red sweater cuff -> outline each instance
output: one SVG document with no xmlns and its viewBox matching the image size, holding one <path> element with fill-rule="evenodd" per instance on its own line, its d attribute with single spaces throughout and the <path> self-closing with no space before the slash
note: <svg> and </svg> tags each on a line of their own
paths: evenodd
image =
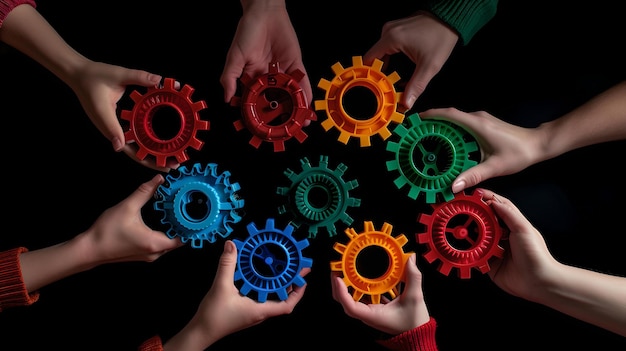
<svg viewBox="0 0 626 351">
<path fill-rule="evenodd" d="M 139 346 L 138 351 L 162 351 L 164 350 L 162 344 L 162 342 L 159 336 L 154 336 L 149 339 L 145 341 Z"/>
<path fill-rule="evenodd" d="M 0 27 L 1 27 L 5 19 L 10 12 L 16 7 L 23 4 L 28 4 L 36 8 L 36 4 L 34 0 L 0 0 Z"/>
<path fill-rule="evenodd" d="M 379 344 L 388 349 L 396 351 L 436 351 L 438 350 L 435 337 L 436 327 L 437 326 L 436 321 L 432 316 L 430 320 L 426 323 L 411 330 L 406 331 L 389 339 L 383 340 L 376 340 Z"/>
<path fill-rule="evenodd" d="M 39 292 L 28 293 L 23 280 L 19 259 L 20 254 L 29 250 L 23 247 L 18 247 L 4 252 L 0 252 L 0 311 L 10 307 L 23 306 L 27 306 L 32 304 L 38 300 L 39 296 Z"/>
</svg>

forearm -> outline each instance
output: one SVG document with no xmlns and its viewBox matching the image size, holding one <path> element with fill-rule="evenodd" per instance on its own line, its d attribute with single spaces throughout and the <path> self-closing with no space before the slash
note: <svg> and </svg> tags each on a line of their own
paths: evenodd
<svg viewBox="0 0 626 351">
<path fill-rule="evenodd" d="M 563 265 L 553 282 L 545 285 L 546 289 L 539 297 L 537 302 L 578 319 L 593 324 L 626 337 L 626 277 L 619 277 L 570 266 Z"/>
<path fill-rule="evenodd" d="M 558 156 L 572 150 L 595 144 L 612 141 L 626 139 L 626 81 L 610 88 L 577 108 L 557 119 L 540 125 L 537 129 L 541 136 L 543 148 L 544 160 Z"/>
<path fill-rule="evenodd" d="M 204 330 L 200 324 L 195 321 L 196 317 L 194 317 L 184 328 L 163 344 L 164 351 L 174 351 L 181 350 L 194 351 L 194 350 L 201 351 L 205 350 L 218 340 L 212 336 L 209 330 Z"/>
<path fill-rule="evenodd" d="M 88 270 L 98 265 L 93 256 L 83 243 L 82 238 L 78 237 L 68 241 L 52 246 L 22 253 L 19 258 L 23 280 L 26 288 L 28 292 L 34 292 L 47 285 L 80 272 Z"/>
<path fill-rule="evenodd" d="M 13 47 L 31 58 L 43 66 L 67 84 L 72 74 L 88 60 L 72 48 L 65 41 L 37 10 L 33 7 L 29 5 L 20 5 L 13 9 L 7 16 L 0 30 L 0 40 Z"/>
<path fill-rule="evenodd" d="M 244 12 L 252 7 L 263 8 L 274 8 L 276 7 L 285 8 L 286 6 L 285 0 L 240 0 Z"/>
</svg>

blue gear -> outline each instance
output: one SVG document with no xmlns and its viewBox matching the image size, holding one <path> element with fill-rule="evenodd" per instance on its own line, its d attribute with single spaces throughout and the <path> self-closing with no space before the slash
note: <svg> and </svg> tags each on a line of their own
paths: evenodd
<svg viewBox="0 0 626 351">
<path fill-rule="evenodd" d="M 241 188 L 237 182 L 231 183 L 229 171 L 218 173 L 217 164 L 211 163 L 202 168 L 201 164 L 197 163 L 189 170 L 185 165 L 178 168 L 178 177 L 168 173 L 166 182 L 158 187 L 156 195 L 161 199 L 154 202 L 154 209 L 163 212 L 161 223 L 171 225 L 166 234 L 171 238 L 179 236 L 183 243 L 190 241 L 193 248 L 202 248 L 204 241 L 215 242 L 218 235 L 225 238 L 233 231 L 231 224 L 239 222 L 242 218 L 240 211 L 244 205 L 244 200 L 238 197 L 237 191 Z M 197 206 L 195 210 L 192 206 Z"/>
<path fill-rule="evenodd" d="M 302 286 L 306 283 L 300 272 L 303 268 L 312 267 L 312 260 L 302 256 L 302 250 L 310 245 L 307 239 L 297 241 L 292 235 L 294 227 L 288 224 L 282 231 L 274 227 L 274 218 L 266 219 L 266 227 L 259 230 L 253 222 L 246 226 L 250 236 L 244 241 L 233 239 L 238 251 L 237 262 L 237 267 L 234 277 L 235 282 L 243 281 L 239 289 L 242 295 L 247 295 L 252 291 L 256 291 L 258 302 L 266 302 L 269 293 L 276 293 L 279 299 L 285 301 L 288 296 L 287 288 L 293 285 Z"/>
<path fill-rule="evenodd" d="M 291 182 L 291 187 L 277 187 L 277 194 L 287 196 L 290 203 L 279 207 L 278 211 L 280 215 L 291 211 L 292 219 L 290 223 L 296 227 L 307 224 L 309 232 L 309 238 L 315 238 L 320 227 L 325 227 L 330 237 L 336 236 L 337 232 L 335 225 L 340 220 L 348 226 L 354 221 L 346 212 L 349 207 L 359 207 L 362 200 L 348 196 L 350 191 L 358 186 L 358 180 L 344 181 L 342 177 L 347 168 L 344 164 L 340 163 L 334 171 L 328 168 L 328 156 L 321 155 L 319 161 L 319 166 L 313 168 L 306 157 L 301 159 L 302 173 L 296 173 L 290 169 L 283 171 Z M 318 202 L 311 200 L 312 194 L 322 194 Z"/>
</svg>

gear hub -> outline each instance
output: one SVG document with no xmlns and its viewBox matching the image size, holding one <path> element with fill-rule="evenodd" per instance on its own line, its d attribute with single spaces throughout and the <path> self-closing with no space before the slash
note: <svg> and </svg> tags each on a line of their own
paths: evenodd
<svg viewBox="0 0 626 351">
<path fill-rule="evenodd" d="M 299 274 L 303 268 L 312 267 L 312 259 L 303 257 L 302 252 L 310 244 L 306 238 L 298 242 L 293 236 L 294 227 L 288 224 L 284 230 L 276 229 L 273 218 L 266 220 L 265 228 L 258 229 L 253 222 L 247 225 L 249 235 L 244 241 L 233 239 L 238 251 L 237 266 L 235 273 L 234 280 L 240 284 L 240 293 L 247 296 L 252 291 L 256 292 L 257 301 L 264 302 L 268 299 L 268 294 L 276 294 L 280 300 L 286 300 L 288 296 L 288 289 L 294 285 L 303 286 L 306 280 Z"/>
<path fill-rule="evenodd" d="M 384 63 L 376 58 L 371 67 L 364 64 L 361 56 L 353 56 L 352 60 L 353 66 L 345 68 L 338 62 L 331 67 L 336 76 L 330 81 L 322 78 L 317 86 L 326 91 L 324 99 L 315 101 L 315 110 L 326 110 L 327 119 L 322 122 L 322 126 L 327 131 L 334 127 L 338 129 L 340 133 L 338 140 L 346 145 L 351 137 L 359 138 L 361 147 L 371 146 L 370 137 L 377 133 L 385 141 L 391 134 L 387 126 L 392 122 L 401 124 L 405 115 L 397 111 L 397 106 L 402 93 L 397 92 L 393 84 L 401 79 L 396 72 L 386 76 L 381 70 Z M 371 117 L 364 119 L 355 118 L 347 113 L 344 107 L 344 95 L 350 90 L 357 87 L 364 87 L 375 95 L 377 102 L 376 110 Z"/>
<path fill-rule="evenodd" d="M 240 221 L 242 217 L 241 212 L 245 202 L 237 193 L 240 188 L 239 183 L 230 181 L 230 172 L 226 171 L 218 173 L 217 164 L 211 163 L 203 167 L 197 162 L 189 170 L 185 165 L 171 172 L 180 174 L 176 177 L 171 173 L 167 175 L 166 182 L 158 187 L 156 195 L 160 199 L 154 202 L 154 209 L 163 212 L 161 223 L 171 226 L 166 233 L 170 238 L 179 237 L 184 242 L 190 241 L 193 248 L 202 248 L 204 241 L 215 242 L 217 237 L 228 237 L 233 230 L 231 225 Z"/>
<path fill-rule="evenodd" d="M 199 130 L 209 130 L 209 122 L 200 119 L 199 112 L 207 107 L 205 101 L 192 101 L 191 96 L 195 89 L 185 84 L 180 91 L 175 88 L 175 80 L 171 78 L 165 78 L 162 87 L 152 87 L 143 95 L 135 90 L 129 95 L 134 102 L 133 110 L 121 110 L 121 119 L 129 122 L 129 126 L 125 133 L 126 143 L 135 143 L 139 146 L 136 156 L 143 161 L 149 154 L 156 159 L 156 166 L 165 167 L 169 158 L 174 156 L 179 164 L 188 160 L 187 150 L 191 148 L 200 150 L 204 143 L 196 137 Z M 163 110 L 168 108 L 176 112 L 179 119 L 179 130 L 170 138 L 162 138 L 154 128 L 157 111 Z"/>
<path fill-rule="evenodd" d="M 407 196 L 416 200 L 420 193 L 424 193 L 427 203 L 438 203 L 437 194 L 441 195 L 444 201 L 450 201 L 454 196 L 451 187 L 453 181 L 460 173 L 477 164 L 477 162 L 471 159 L 471 153 L 478 150 L 478 146 L 471 135 L 459 126 L 448 121 L 433 119 L 420 120 L 420 116 L 416 113 L 407 117 L 408 123 L 398 125 L 394 130 L 394 134 L 399 137 L 399 141 L 388 141 L 386 150 L 395 153 L 395 158 L 386 162 L 387 170 L 399 172 L 399 176 L 393 181 L 399 190 L 406 185 L 411 186 Z"/>
<path fill-rule="evenodd" d="M 347 213 L 348 207 L 360 207 L 360 200 L 349 196 L 349 191 L 358 186 L 358 180 L 346 181 L 342 178 L 347 168 L 342 162 L 333 170 L 328 167 L 328 156 L 321 155 L 319 159 L 319 166 L 312 166 L 306 157 L 301 159 L 302 172 L 297 173 L 288 168 L 284 173 L 291 182 L 290 187 L 277 187 L 277 194 L 287 197 L 288 203 L 279 207 L 278 211 L 281 215 L 289 212 L 292 216 L 291 224 L 297 227 L 304 225 L 308 226 L 309 238 L 315 238 L 320 227 L 325 227 L 330 237 L 336 236 L 337 232 L 335 224 L 340 221 L 347 225 L 352 224 L 353 220 Z"/>
<path fill-rule="evenodd" d="M 274 152 L 285 151 L 285 141 L 294 137 L 301 143 L 307 138 L 307 134 L 302 130 L 308 120 L 315 121 L 317 117 L 314 111 L 309 108 L 304 92 L 298 83 L 304 76 L 303 71 L 297 70 L 288 74 L 279 72 L 279 64 L 271 61 L 268 73 L 260 75 L 254 79 L 245 73 L 240 80 L 244 86 L 242 96 L 231 99 L 230 106 L 240 106 L 242 118 L 233 123 L 237 131 L 247 128 L 253 135 L 249 143 L 256 148 L 260 147 L 261 143 L 265 141 L 273 143 Z"/>
<path fill-rule="evenodd" d="M 504 249 L 499 243 L 507 234 L 490 206 L 483 201 L 479 193 L 475 192 L 470 196 L 462 192 L 456 194 L 454 198 L 447 202 L 432 205 L 433 209 L 433 214 L 419 214 L 418 221 L 426 226 L 426 231 L 416 235 L 417 242 L 428 246 L 428 251 L 423 255 L 430 264 L 436 260 L 440 261 L 438 270 L 447 276 L 453 268 L 457 268 L 460 278 L 468 280 L 471 276 L 471 270 L 475 268 L 484 274 L 491 270 L 488 261 L 493 257 L 503 257 Z"/>
<path fill-rule="evenodd" d="M 380 303 L 382 294 L 387 294 L 392 300 L 399 295 L 399 285 L 403 279 L 405 265 L 411 253 L 404 253 L 403 247 L 408 241 L 405 235 L 401 234 L 395 237 L 391 237 L 392 225 L 384 223 L 381 230 L 375 230 L 372 221 L 364 221 L 364 232 L 358 233 L 352 228 L 347 228 L 345 232 L 350 240 L 346 245 L 336 242 L 333 247 L 342 256 L 341 260 L 331 262 L 331 271 L 343 272 L 343 280 L 348 287 L 353 289 L 353 300 L 358 301 L 366 295 L 370 295 L 372 303 Z M 385 272 L 380 276 L 371 278 L 364 276 L 359 272 L 357 262 L 363 250 L 372 247 L 382 248 L 387 254 L 389 263 Z"/>
</svg>

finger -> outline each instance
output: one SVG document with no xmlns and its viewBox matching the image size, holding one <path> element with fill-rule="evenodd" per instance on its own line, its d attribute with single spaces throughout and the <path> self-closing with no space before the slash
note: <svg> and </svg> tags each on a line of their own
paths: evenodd
<svg viewBox="0 0 626 351">
<path fill-rule="evenodd" d="M 413 74 L 405 86 L 404 91 L 399 102 L 409 111 L 413 106 L 415 102 L 422 94 L 425 90 L 432 78 L 439 72 L 432 69 L 427 68 L 425 69 L 417 64 Z"/>
<path fill-rule="evenodd" d="M 155 74 L 142 70 L 130 69 L 126 69 L 124 75 L 123 84 L 128 85 L 135 85 L 147 87 L 150 87 L 159 85 L 163 77 L 160 75 Z"/>
<path fill-rule="evenodd" d="M 481 188 L 476 190 L 483 194 L 482 195 L 483 200 L 488 201 L 498 216 L 511 231 L 512 232 L 516 232 L 525 231 L 530 228 L 533 228 L 531 223 L 528 220 L 521 212 L 518 207 L 514 205 L 511 201 L 504 197 L 496 194 L 490 190 Z"/>
<path fill-rule="evenodd" d="M 421 272 L 418 268 L 416 262 L 416 255 L 414 252 L 407 261 L 405 273 L 406 277 L 405 289 L 403 294 L 405 294 L 408 296 L 414 296 L 419 295 L 419 292 L 422 288 L 421 281 L 422 283 L 422 276 Z"/>
<path fill-rule="evenodd" d="M 229 54 L 227 57 L 223 72 L 220 78 L 220 82 L 224 90 L 224 100 L 226 103 L 230 103 L 230 101 L 234 96 L 236 92 L 237 88 L 237 81 L 242 75 L 245 65 L 244 60 L 233 54 Z"/>
</svg>

